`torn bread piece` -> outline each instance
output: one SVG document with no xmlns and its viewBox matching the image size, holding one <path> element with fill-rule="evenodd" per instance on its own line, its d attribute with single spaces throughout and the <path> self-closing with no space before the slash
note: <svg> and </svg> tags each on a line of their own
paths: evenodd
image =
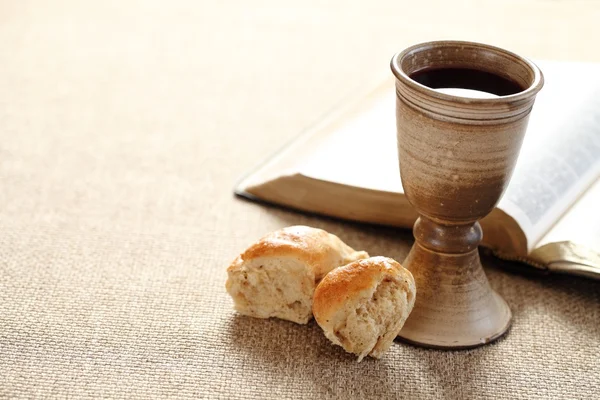
<svg viewBox="0 0 600 400">
<path fill-rule="evenodd" d="M 357 261 L 333 270 L 323 279 L 315 290 L 313 308 L 314 317 L 323 330 L 327 338 L 335 344 L 342 346 L 346 351 L 357 355 L 360 362 L 367 354 L 378 359 L 388 350 L 413 308 L 416 294 L 416 287 L 412 274 L 393 259 L 384 257 L 374 257 Z"/>
<path fill-rule="evenodd" d="M 355 251 L 336 236 L 323 230 L 304 226 L 292 226 L 269 234 L 252 245 L 236 258 L 228 269 L 227 290 L 233 299 L 236 311 L 249 316 L 263 318 L 276 317 L 305 325 L 312 318 L 312 304 L 314 291 L 317 284 L 328 272 L 335 268 L 357 260 L 367 258 L 368 254 L 363 251 Z"/>
</svg>

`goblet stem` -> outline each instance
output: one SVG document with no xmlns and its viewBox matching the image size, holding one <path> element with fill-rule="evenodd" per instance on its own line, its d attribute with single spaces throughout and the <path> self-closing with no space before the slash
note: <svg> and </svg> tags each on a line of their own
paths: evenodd
<svg viewBox="0 0 600 400">
<path fill-rule="evenodd" d="M 415 242 L 403 265 L 414 275 L 417 288 L 416 303 L 399 336 L 407 342 L 428 347 L 457 349 L 475 347 L 491 342 L 506 332 L 510 325 L 511 313 L 507 304 L 490 286 L 482 267 L 477 248 L 482 236 L 479 222 L 458 225 L 442 224 L 421 216 L 414 226 Z"/>
</svg>

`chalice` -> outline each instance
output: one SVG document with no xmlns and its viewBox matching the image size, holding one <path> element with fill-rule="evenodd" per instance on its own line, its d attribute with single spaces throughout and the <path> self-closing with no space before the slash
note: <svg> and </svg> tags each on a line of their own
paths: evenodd
<svg viewBox="0 0 600 400">
<path fill-rule="evenodd" d="M 478 221 L 492 211 L 506 189 L 516 162 L 536 95 L 543 86 L 543 75 L 534 63 L 516 54 L 494 46 L 462 41 L 435 41 L 415 45 L 395 55 L 390 64 L 396 79 L 396 111 L 398 150 L 401 179 L 406 197 L 420 215 L 413 228 L 415 242 L 403 264 L 414 276 L 417 287 L 416 304 L 399 335 L 406 342 L 427 347 L 452 349 L 476 347 L 491 342 L 505 333 L 510 326 L 511 312 L 506 302 L 491 288 L 481 264 L 477 247 L 482 239 L 482 230 Z"/>
</svg>

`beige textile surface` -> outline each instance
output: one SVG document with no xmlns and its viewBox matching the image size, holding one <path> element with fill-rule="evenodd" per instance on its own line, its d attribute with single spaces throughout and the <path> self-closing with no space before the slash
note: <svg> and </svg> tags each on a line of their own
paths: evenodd
<svg viewBox="0 0 600 400">
<path fill-rule="evenodd" d="M 456 352 L 431 351 L 396 343 L 383 359 L 360 362 L 329 344 L 314 322 L 304 326 L 276 320 L 257 320 L 236 315 L 224 288 L 226 266 L 243 248 L 268 231 L 292 224 L 308 224 L 333 231 L 353 247 L 403 260 L 411 243 L 409 233 L 340 223 L 253 204 L 232 197 L 231 190 L 236 179 L 364 82 L 387 72 L 392 53 L 414 42 L 438 38 L 472 39 L 504 46 L 531 57 L 599 61 L 600 5 L 593 1 L 475 1 L 471 2 L 333 1 L 6 1 L 0 4 L 0 398 L 70 397 L 274 399 L 287 398 L 600 398 L 600 287 L 597 282 L 561 277 L 539 277 L 511 272 L 485 262 L 492 286 L 506 298 L 514 313 L 513 328 L 505 339 L 481 349 Z"/>
</svg>

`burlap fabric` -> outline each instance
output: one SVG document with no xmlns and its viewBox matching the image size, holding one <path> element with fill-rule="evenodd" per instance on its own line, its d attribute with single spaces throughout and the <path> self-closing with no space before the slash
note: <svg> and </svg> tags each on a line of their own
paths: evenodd
<svg viewBox="0 0 600 400">
<path fill-rule="evenodd" d="M 42 398 L 67 397 L 274 399 L 293 398 L 600 398 L 600 290 L 599 283 L 571 278 L 524 275 L 485 263 L 491 283 L 510 304 L 515 318 L 508 337 L 484 348 L 457 352 L 429 351 L 397 343 L 383 359 L 359 362 L 329 343 L 314 322 L 304 326 L 276 320 L 257 320 L 236 315 L 224 289 L 226 265 L 247 245 L 268 231 L 292 224 L 307 224 L 330 230 L 356 248 L 402 260 L 410 245 L 410 233 L 340 223 L 253 204 L 233 198 L 231 188 L 238 177 L 348 95 L 360 83 L 387 72 L 392 53 L 413 42 L 448 37 L 491 42 L 537 58 L 600 60 L 597 46 L 599 7 L 597 2 L 505 1 L 449 2 L 253 1 L 57 1 L 3 1 L 0 10 L 0 397 Z"/>
</svg>

